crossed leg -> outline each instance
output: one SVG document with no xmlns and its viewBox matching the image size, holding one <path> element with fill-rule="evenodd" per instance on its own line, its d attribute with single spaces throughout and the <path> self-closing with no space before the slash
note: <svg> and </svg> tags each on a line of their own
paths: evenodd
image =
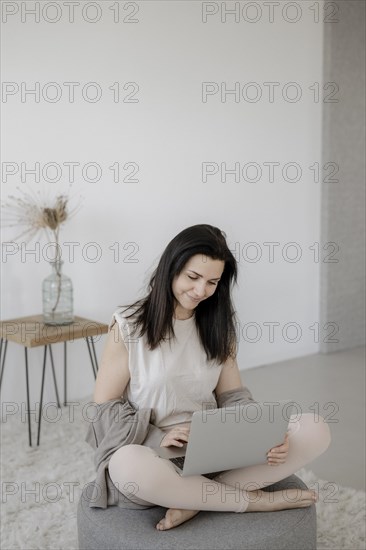
<svg viewBox="0 0 366 550">
<path fill-rule="evenodd" d="M 154 504 L 168 508 L 166 516 L 155 526 L 160 530 L 169 529 L 191 518 L 201 510 L 239 512 L 277 510 L 311 505 L 316 499 L 315 491 L 305 491 L 297 489 L 287 489 L 285 494 L 281 491 L 270 494 L 260 489 L 287 477 L 324 452 L 330 443 L 330 434 L 328 426 L 321 417 L 314 418 L 312 414 L 303 414 L 296 424 L 290 424 L 289 443 L 289 452 L 285 463 L 277 466 L 263 464 L 226 471 L 218 475 L 212 480 L 200 475 L 181 477 L 170 461 L 159 457 L 153 449 L 142 445 L 127 445 L 117 450 L 112 456 L 109 463 L 109 474 L 115 486 L 132 501 L 141 504 Z"/>
</svg>

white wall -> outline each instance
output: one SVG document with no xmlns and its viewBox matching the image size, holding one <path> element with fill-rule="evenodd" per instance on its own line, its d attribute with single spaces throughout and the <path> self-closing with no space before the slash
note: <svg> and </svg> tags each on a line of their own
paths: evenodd
<svg viewBox="0 0 366 550">
<path fill-rule="evenodd" d="M 365 319 L 365 252 L 366 248 L 365 235 L 365 175 L 366 171 L 365 134 L 366 87 L 365 82 L 366 51 L 365 2 L 343 1 L 337 3 L 342 14 L 338 25 L 324 26 L 324 57 L 327 61 L 324 65 L 324 81 L 336 82 L 342 92 L 342 101 L 326 106 L 323 110 L 323 159 L 337 159 L 339 174 L 335 181 L 328 185 L 322 186 L 321 203 L 321 230 L 322 242 L 335 241 L 340 250 L 337 256 L 338 262 L 321 264 L 320 284 L 321 292 L 320 319 L 321 325 L 330 319 L 338 331 L 338 342 L 321 342 L 321 351 L 327 353 L 365 345 L 366 326 Z"/>
<path fill-rule="evenodd" d="M 319 264 L 311 248 L 319 247 L 320 185 L 309 167 L 321 162 L 321 99 L 316 103 L 311 86 L 318 82 L 322 90 L 322 22 L 314 23 L 314 13 L 303 3 L 300 21 L 289 23 L 297 15 L 291 10 L 284 14 L 276 7 L 274 20 L 270 23 L 268 10 L 261 1 L 262 15 L 256 23 L 228 16 L 226 23 L 215 13 L 203 24 L 201 2 L 139 2 L 134 24 L 121 21 L 133 9 L 133 4 L 120 3 L 120 23 L 113 23 L 112 2 L 96 2 L 102 18 L 94 24 L 83 19 L 80 6 L 75 8 L 75 22 L 70 24 L 68 11 L 61 1 L 41 12 L 39 24 L 32 15 L 21 13 L 21 2 L 3 3 L 20 8 L 3 23 L 3 81 L 30 88 L 38 81 L 42 92 L 38 103 L 28 94 L 22 103 L 21 93 L 3 96 L 3 162 L 19 164 L 19 173 L 3 178 L 2 199 L 16 192 L 17 184 L 24 190 L 46 189 L 51 197 L 70 184 L 65 162 L 98 163 L 103 171 L 99 182 L 88 182 L 77 167 L 72 194 L 85 196 L 82 208 L 61 231 L 61 242 L 78 242 L 73 263 L 64 247 L 64 270 L 74 280 L 75 314 L 108 322 L 115 307 L 140 296 L 161 252 L 175 234 L 191 224 L 210 223 L 224 230 L 240 264 L 239 285 L 234 295 L 241 326 L 239 361 L 241 369 L 318 352 L 319 344 L 313 329 L 319 321 Z M 41 312 L 41 281 L 50 272 L 46 260 L 29 255 L 24 258 L 20 252 L 3 257 L 2 320 Z M 93 381 L 85 342 L 77 341 L 69 346 L 69 399 L 81 398 L 92 393 Z M 24 350 L 15 344 L 9 345 L 1 399 L 25 401 Z M 225 184 L 217 173 L 202 181 L 203 162 L 235 164 L 259 163 L 263 174 L 256 183 L 229 175 Z M 202 82 L 226 83 L 227 89 L 255 82 L 263 97 L 252 103 L 253 85 L 235 102 L 234 95 L 210 95 L 202 102 Z M 29 166 L 58 162 L 64 175 L 57 185 L 41 179 L 38 185 L 29 173 L 21 182 L 21 162 Z M 122 168 L 127 161 L 139 164 L 138 183 L 114 182 L 110 166 L 118 162 Z M 30 350 L 32 400 L 39 398 L 42 349 Z M 114 102 L 110 86 L 119 81 L 122 99 L 132 88 L 123 91 L 123 83 L 134 82 L 139 86 L 136 103 Z M 96 82 L 103 94 L 98 102 L 86 102 L 79 90 L 89 82 Z M 283 180 L 283 166 L 296 161 L 303 171 L 298 182 Z M 284 98 L 282 92 L 290 81 L 303 93 L 297 103 Z M 88 243 L 98 243 L 102 258 L 93 264 L 81 251 L 94 254 Z M 57 82 L 63 94 L 54 104 L 41 95 L 51 98 L 55 89 L 43 87 L 50 82 Z M 122 261 L 132 249 L 123 250 L 124 244 L 137 243 L 136 263 Z M 62 346 L 54 346 L 60 388 L 62 381 Z M 78 82 L 73 103 L 69 102 L 65 82 Z M 46 399 L 55 399 L 49 370 L 46 381 Z M 281 163 L 270 182 L 266 162 Z M 272 102 L 265 82 L 278 82 Z M 115 263 L 111 246 L 118 241 L 121 257 Z M 293 241 L 302 257 L 293 263 L 294 247 L 286 248 Z M 91 4 L 83 14 L 94 19 L 97 10 Z M 278 243 L 271 262 L 267 243 Z M 278 323 L 272 342 L 267 323 Z M 3 240 L 10 241 L 15 231 L 3 230 Z M 298 341 L 293 327 L 283 334 L 286 324 L 297 323 Z M 247 261 L 259 251 L 261 257 L 255 262 Z M 255 13 L 250 10 L 243 14 L 253 21 Z M 99 357 L 104 339 L 96 343 Z M 210 4 L 209 9 L 220 9 L 219 2 Z M 255 248 L 244 249 L 249 242 L 257 243 Z M 294 86 L 288 88 L 288 97 L 293 97 Z M 288 178 L 294 178 L 294 169 L 288 169 Z M 34 8 L 35 2 L 26 2 L 27 8 Z M 53 24 L 44 20 L 61 17 Z M 35 242 L 26 245 L 28 250 L 35 248 Z M 46 242 L 40 241 L 41 253 Z M 247 174 L 253 178 L 253 168 Z"/>
</svg>

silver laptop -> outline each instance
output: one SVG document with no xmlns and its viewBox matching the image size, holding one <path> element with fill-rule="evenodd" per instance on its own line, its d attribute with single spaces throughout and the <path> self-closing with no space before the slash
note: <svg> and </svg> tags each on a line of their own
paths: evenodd
<svg viewBox="0 0 366 550">
<path fill-rule="evenodd" d="M 258 464 L 267 464 L 267 452 L 272 448 L 281 444 L 284 440 L 294 406 L 294 401 L 286 400 L 274 402 L 252 402 L 242 405 L 236 404 L 225 408 L 202 410 L 193 413 L 188 442 L 181 447 L 160 447 L 154 449 L 160 457 L 169 459 L 182 477 L 199 474 L 206 474 Z"/>
</svg>

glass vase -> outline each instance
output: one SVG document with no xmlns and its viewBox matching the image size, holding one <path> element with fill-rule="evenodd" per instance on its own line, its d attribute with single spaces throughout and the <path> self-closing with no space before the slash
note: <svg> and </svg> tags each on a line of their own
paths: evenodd
<svg viewBox="0 0 366 550">
<path fill-rule="evenodd" d="M 43 323 L 50 325 L 65 325 L 70 324 L 74 321 L 73 308 L 73 287 L 71 279 L 62 272 L 63 260 L 57 260 L 49 262 L 52 268 L 52 273 L 44 279 L 42 284 L 43 312 Z"/>
</svg>

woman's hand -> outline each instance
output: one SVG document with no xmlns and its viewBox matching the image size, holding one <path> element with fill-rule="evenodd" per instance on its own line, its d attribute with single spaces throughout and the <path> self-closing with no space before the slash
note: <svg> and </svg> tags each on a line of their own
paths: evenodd
<svg viewBox="0 0 366 550">
<path fill-rule="evenodd" d="M 289 448 L 289 437 L 288 433 L 286 433 L 284 442 L 279 446 L 272 448 L 267 454 L 267 463 L 270 465 L 277 465 L 285 463 L 287 456 Z"/>
<path fill-rule="evenodd" d="M 187 442 L 189 434 L 190 428 L 188 427 L 174 427 L 166 434 L 160 444 L 160 447 L 164 447 L 173 446 L 182 447 L 184 443 L 182 442 Z"/>
</svg>

